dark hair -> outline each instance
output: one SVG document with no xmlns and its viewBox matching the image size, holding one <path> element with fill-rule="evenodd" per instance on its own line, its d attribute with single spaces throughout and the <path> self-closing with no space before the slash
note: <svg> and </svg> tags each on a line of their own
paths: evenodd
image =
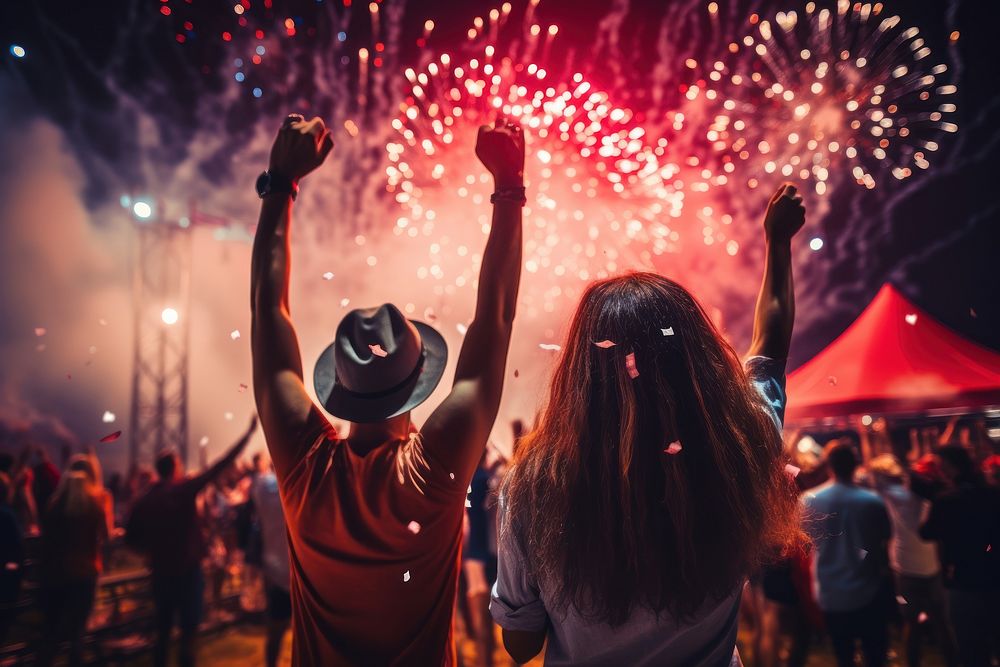
<svg viewBox="0 0 1000 667">
<path fill-rule="evenodd" d="M 156 457 L 155 464 L 155 469 L 159 477 L 163 480 L 172 480 L 175 473 L 177 465 L 177 460 L 176 453 L 172 450 L 167 450 L 162 452 Z"/>
<path fill-rule="evenodd" d="M 851 480 L 859 464 L 858 457 L 854 447 L 848 442 L 842 440 L 838 440 L 827 448 L 825 455 L 826 462 L 836 478 L 839 480 Z"/>
<path fill-rule="evenodd" d="M 538 426 L 526 436 L 503 487 L 508 515 L 502 530 L 513 529 L 525 546 L 532 574 L 556 586 L 556 606 L 573 606 L 581 614 L 613 626 L 622 625 L 637 606 L 681 618 L 692 615 L 707 599 L 722 599 L 762 563 L 776 556 L 800 536 L 796 492 L 781 463 L 782 440 L 730 345 L 720 335 L 696 300 L 680 284 L 651 273 L 635 273 L 590 284 L 580 302 Z M 679 439 L 682 452 L 665 453 L 669 444 Z M 604 349 L 594 344 L 607 340 L 616 344 Z M 630 377 L 630 357 L 639 376 Z M 674 336 L 662 334 L 670 326 Z"/>
<path fill-rule="evenodd" d="M 946 445 L 939 448 L 936 453 L 939 458 L 956 470 L 955 482 L 960 483 L 983 484 L 985 479 L 968 451 L 960 445 Z"/>
</svg>

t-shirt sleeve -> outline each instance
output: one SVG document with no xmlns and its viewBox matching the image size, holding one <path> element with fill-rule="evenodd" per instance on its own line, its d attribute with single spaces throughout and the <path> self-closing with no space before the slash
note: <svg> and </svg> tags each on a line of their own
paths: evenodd
<svg viewBox="0 0 1000 667">
<path fill-rule="evenodd" d="M 748 377 L 761 398 L 762 405 L 775 424 L 778 430 L 782 430 L 787 399 L 785 391 L 785 360 L 778 360 L 762 356 L 754 356 L 746 359 L 745 366 Z"/>
<path fill-rule="evenodd" d="M 500 627 L 509 630 L 535 632 L 545 630 L 548 623 L 548 616 L 540 596 L 538 587 L 528 571 L 525 553 L 520 538 L 512 527 L 505 511 L 505 499 L 501 497 L 498 508 L 500 528 L 498 538 L 498 566 L 497 579 L 492 590 L 490 605 L 490 611 L 493 618 Z"/>
</svg>

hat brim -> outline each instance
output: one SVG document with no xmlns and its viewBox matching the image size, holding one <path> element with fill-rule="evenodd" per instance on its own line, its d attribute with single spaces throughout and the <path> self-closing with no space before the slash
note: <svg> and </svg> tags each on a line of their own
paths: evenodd
<svg viewBox="0 0 1000 667">
<path fill-rule="evenodd" d="M 318 358 L 314 371 L 314 387 L 321 406 L 333 416 L 355 423 L 373 423 L 387 420 L 414 409 L 426 400 L 436 388 L 442 378 L 447 361 L 447 344 L 443 337 L 436 329 L 422 322 L 410 320 L 420 334 L 424 352 L 424 360 L 420 373 L 410 382 L 389 394 L 381 394 L 372 399 L 350 392 L 337 380 L 335 358 L 336 340 L 328 346 Z"/>
</svg>

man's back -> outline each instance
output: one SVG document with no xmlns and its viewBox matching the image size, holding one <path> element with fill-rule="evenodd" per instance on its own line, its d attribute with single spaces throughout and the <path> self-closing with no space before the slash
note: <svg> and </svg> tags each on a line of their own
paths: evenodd
<svg viewBox="0 0 1000 667">
<path fill-rule="evenodd" d="M 160 481 L 135 503 L 127 528 L 128 541 L 148 555 L 153 572 L 159 574 L 183 574 L 199 566 L 205 552 L 205 545 L 197 512 L 196 499 L 199 488 L 192 479 L 180 482 Z"/>
<path fill-rule="evenodd" d="M 814 582 L 820 607 L 825 611 L 848 611 L 862 607 L 873 600 L 881 587 L 885 565 L 885 544 L 891 534 L 888 516 L 883 502 L 876 494 L 852 485 L 835 482 L 805 494 L 804 501 L 806 506 L 805 527 L 814 543 Z"/>
<path fill-rule="evenodd" d="M 354 452 L 346 441 L 323 435 L 302 461 L 280 482 L 289 534 L 293 608 L 295 664 L 386 664 L 437 665 L 454 663 L 451 623 L 461 547 L 461 525 L 466 483 L 429 458 L 418 437 L 383 445 L 362 454 Z"/>
<path fill-rule="evenodd" d="M 941 494 L 934 502 L 926 523 L 921 530 L 921 536 L 938 542 L 946 586 L 954 589 L 970 591 L 1000 591 L 1000 560 L 994 551 L 1000 547 L 1000 489 L 985 485 L 961 484 L 956 488 Z"/>
</svg>

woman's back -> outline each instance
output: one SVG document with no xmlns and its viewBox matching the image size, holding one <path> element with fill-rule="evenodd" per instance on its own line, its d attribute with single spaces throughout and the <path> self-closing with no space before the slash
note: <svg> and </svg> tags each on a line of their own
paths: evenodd
<svg viewBox="0 0 1000 667">
<path fill-rule="evenodd" d="M 82 473 L 75 472 L 67 474 L 42 517 L 42 535 L 40 559 L 43 580 L 51 585 L 95 577 L 100 574 L 102 567 L 100 547 L 107 534 L 106 519 L 101 501 L 92 490 L 89 482 Z"/>
</svg>

